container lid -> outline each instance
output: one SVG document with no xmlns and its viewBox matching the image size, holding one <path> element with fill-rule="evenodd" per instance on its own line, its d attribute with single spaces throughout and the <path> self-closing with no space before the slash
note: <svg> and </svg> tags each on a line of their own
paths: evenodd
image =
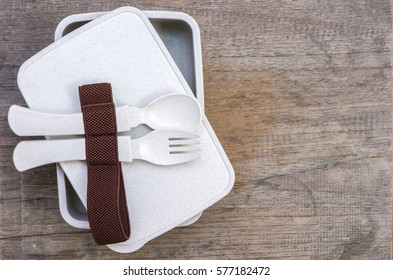
<svg viewBox="0 0 393 280">
<path fill-rule="evenodd" d="M 192 95 L 191 91 L 176 65 L 146 16 L 139 10 L 129 7 L 123 7 L 93 21 L 72 32 L 33 56 L 22 65 L 18 74 L 18 85 L 29 107 L 36 110 L 55 113 L 73 113 L 80 112 L 78 85 L 102 82 L 111 82 L 116 106 L 128 104 L 132 106 L 143 107 L 155 98 L 170 93 L 177 92 Z M 120 252 L 132 252 L 143 246 L 146 242 L 173 228 L 202 211 L 226 195 L 234 185 L 234 171 L 205 116 L 202 124 L 197 132 L 201 135 L 202 151 L 201 159 L 184 164 L 172 166 L 158 166 L 142 161 L 134 161 L 130 163 L 123 163 L 123 173 L 127 195 L 127 199 L 131 223 L 131 239 L 125 242 L 108 246 L 114 250 Z M 63 169 L 84 204 L 86 204 L 87 169 L 86 163 L 82 161 L 60 163 Z M 140 126 L 127 133 L 133 137 L 140 137 L 149 131 L 146 127 Z"/>
</svg>

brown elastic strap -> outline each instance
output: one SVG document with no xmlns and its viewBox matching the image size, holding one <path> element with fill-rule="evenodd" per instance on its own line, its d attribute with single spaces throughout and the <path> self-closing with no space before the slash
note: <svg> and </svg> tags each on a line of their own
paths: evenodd
<svg viewBox="0 0 393 280">
<path fill-rule="evenodd" d="M 129 239 L 130 235 L 130 227 L 121 165 L 118 159 L 117 130 L 116 119 L 116 109 L 113 102 L 111 86 L 109 83 L 100 83 L 98 84 L 83 85 L 79 87 L 79 93 L 84 122 L 85 132 L 86 154 L 88 172 L 87 203 L 88 217 L 92 235 L 97 244 L 111 244 L 125 241 Z"/>
</svg>

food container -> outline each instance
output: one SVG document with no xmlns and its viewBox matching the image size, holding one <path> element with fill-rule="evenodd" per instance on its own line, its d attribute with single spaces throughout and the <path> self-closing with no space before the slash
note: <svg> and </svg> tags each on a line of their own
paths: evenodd
<svg viewBox="0 0 393 280">
<path fill-rule="evenodd" d="M 118 106 L 126 104 L 137 107 L 143 107 L 156 98 L 171 92 L 193 95 L 192 91 L 157 33 L 146 16 L 139 10 L 129 7 L 124 7 L 113 11 L 79 28 L 52 44 L 29 59 L 22 65 L 18 73 L 18 86 L 28 106 L 33 109 L 50 113 L 76 113 L 81 111 L 77 91 L 79 85 L 100 82 L 111 82 L 114 96 L 114 103 Z M 144 161 L 134 161 L 130 163 L 123 163 L 123 173 L 131 225 L 131 238 L 123 243 L 108 245 L 112 250 L 123 253 L 135 251 L 154 238 L 189 220 L 227 195 L 234 185 L 234 171 L 205 115 L 197 132 L 200 136 L 202 151 L 200 159 L 188 163 L 170 166 L 157 166 Z M 86 205 L 87 166 L 85 161 L 61 162 L 61 166 L 83 204 Z M 140 126 L 126 133 L 133 138 L 139 138 L 150 131 L 146 127 Z"/>
<path fill-rule="evenodd" d="M 204 109 L 203 73 L 202 68 L 201 45 L 199 28 L 195 20 L 190 16 L 184 13 L 178 12 L 156 11 L 142 11 L 149 19 L 165 45 L 200 104 L 203 111 Z M 74 227 L 88 229 L 89 226 L 86 209 L 79 198 L 59 164 L 56 167 L 60 211 L 63 218 L 68 224 Z M 85 24 L 106 14 L 108 12 L 98 12 L 94 13 L 76 14 L 64 18 L 58 25 L 55 32 L 55 41 L 56 41 Z M 191 224 L 198 220 L 202 212 L 187 221 L 177 226 L 186 226 Z"/>
</svg>

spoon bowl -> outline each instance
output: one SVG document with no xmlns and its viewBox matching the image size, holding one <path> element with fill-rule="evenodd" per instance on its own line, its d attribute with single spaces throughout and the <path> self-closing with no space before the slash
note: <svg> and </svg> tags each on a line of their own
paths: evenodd
<svg viewBox="0 0 393 280">
<path fill-rule="evenodd" d="M 202 116 L 202 112 L 198 102 L 194 97 L 184 94 L 173 93 L 175 94 L 169 94 L 156 99 L 144 108 L 143 108 L 141 113 L 143 122 L 153 129 L 169 128 L 171 129 L 193 131 L 196 130 L 201 122 Z"/>
</svg>

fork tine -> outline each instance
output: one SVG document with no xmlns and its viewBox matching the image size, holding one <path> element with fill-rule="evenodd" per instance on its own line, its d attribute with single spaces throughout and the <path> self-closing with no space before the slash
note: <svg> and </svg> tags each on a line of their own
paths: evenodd
<svg viewBox="0 0 393 280">
<path fill-rule="evenodd" d="M 178 141 L 169 141 L 168 146 L 171 147 L 189 146 L 191 145 L 200 146 L 201 144 L 201 142 L 194 141 L 180 140 Z"/>
<path fill-rule="evenodd" d="M 172 131 L 168 138 L 169 146 L 169 153 L 171 157 L 172 164 L 177 164 L 195 160 L 201 157 L 201 142 L 200 137 L 198 134 L 182 131 Z"/>
<path fill-rule="evenodd" d="M 201 147 L 199 146 L 181 146 L 179 147 L 169 147 L 169 151 L 170 153 L 177 152 L 199 152 L 201 151 Z"/>
<path fill-rule="evenodd" d="M 199 142 L 180 142 L 176 143 L 170 143 L 169 145 L 170 149 L 172 147 L 176 147 L 191 146 L 201 146 L 201 143 Z"/>
<path fill-rule="evenodd" d="M 186 138 L 169 138 L 169 145 L 191 145 L 195 144 L 196 145 L 201 143 L 201 139 L 198 137 L 188 137 Z"/>
</svg>

